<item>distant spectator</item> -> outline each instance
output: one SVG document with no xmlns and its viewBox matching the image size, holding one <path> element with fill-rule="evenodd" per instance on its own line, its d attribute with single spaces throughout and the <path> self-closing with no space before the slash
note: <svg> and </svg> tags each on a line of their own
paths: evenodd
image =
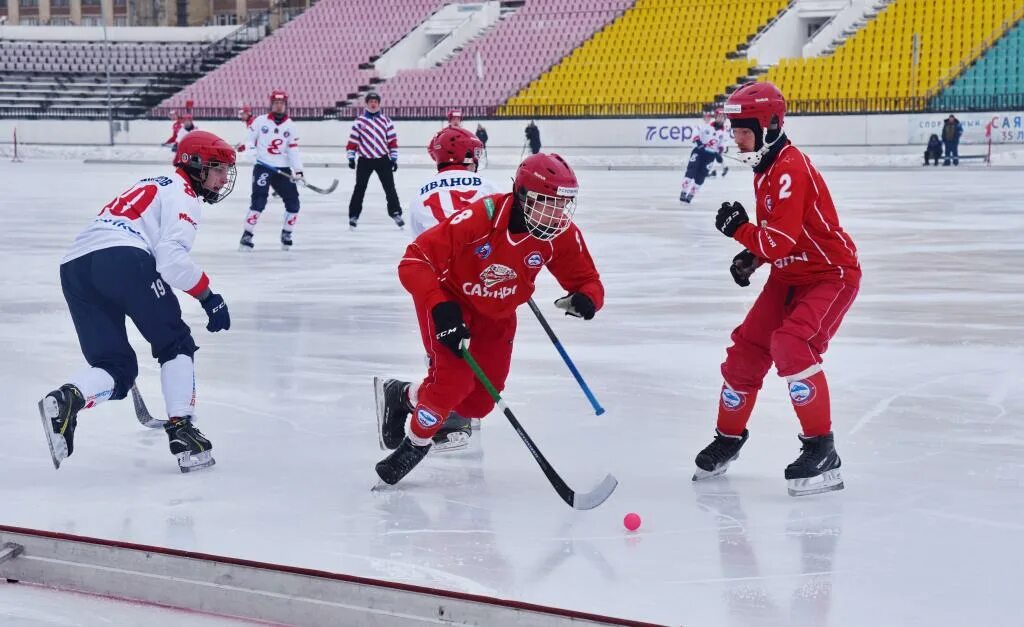
<svg viewBox="0 0 1024 627">
<path fill-rule="evenodd" d="M 933 165 L 938 166 L 940 157 L 942 156 L 943 148 L 942 143 L 937 134 L 932 134 L 929 139 L 928 144 L 924 153 L 924 165 L 929 165 L 929 161 L 934 160 Z"/>
<path fill-rule="evenodd" d="M 534 121 L 532 119 L 525 129 L 525 135 L 529 144 L 531 154 L 536 154 L 540 152 L 541 148 L 541 142 L 539 130 Z"/>
<path fill-rule="evenodd" d="M 963 130 L 963 126 L 953 114 L 950 114 L 943 125 L 942 134 L 942 140 L 945 150 L 943 166 L 949 166 L 951 158 L 954 166 L 959 166 L 958 146 Z"/>
<path fill-rule="evenodd" d="M 484 144 L 485 148 L 487 144 L 489 136 L 486 130 L 482 125 L 478 123 L 475 133 L 476 137 Z"/>
</svg>

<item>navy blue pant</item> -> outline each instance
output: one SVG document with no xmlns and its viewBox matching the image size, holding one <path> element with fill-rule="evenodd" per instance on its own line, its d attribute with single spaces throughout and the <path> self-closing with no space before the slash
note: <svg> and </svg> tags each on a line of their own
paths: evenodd
<svg viewBox="0 0 1024 627">
<path fill-rule="evenodd" d="M 291 173 L 290 168 L 280 168 L 279 170 L 282 174 L 275 173 L 275 171 L 260 164 L 256 164 L 254 168 L 252 186 L 250 210 L 262 213 L 267 203 L 270 187 L 281 197 L 287 213 L 298 213 L 300 208 L 299 196 L 296 184 L 286 175 Z"/>
<path fill-rule="evenodd" d="M 702 185 L 707 175 L 709 166 L 715 159 L 715 154 L 703 149 L 699 147 L 695 147 L 692 152 L 686 169 L 685 176 L 694 180 L 697 185 Z"/>
<path fill-rule="evenodd" d="M 944 163 L 948 165 L 952 157 L 954 164 L 958 165 L 959 160 L 958 147 L 959 140 L 949 141 L 943 141 L 945 150 Z"/>
<path fill-rule="evenodd" d="M 138 373 L 137 357 L 127 338 L 125 318 L 130 318 L 151 347 L 153 356 L 162 364 L 181 354 L 192 356 L 197 349 L 188 326 L 182 319 L 179 303 L 170 286 L 163 282 L 155 266 L 155 260 L 147 251 L 132 247 L 112 247 L 93 252 L 60 265 L 61 286 L 79 339 L 82 352 L 90 366 L 106 370 L 116 382 L 111 399 L 124 399 L 134 383 Z"/>
</svg>

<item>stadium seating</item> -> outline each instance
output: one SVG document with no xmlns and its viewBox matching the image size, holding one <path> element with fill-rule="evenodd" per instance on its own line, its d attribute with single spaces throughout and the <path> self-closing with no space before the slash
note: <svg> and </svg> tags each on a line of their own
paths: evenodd
<svg viewBox="0 0 1024 627">
<path fill-rule="evenodd" d="M 932 106 L 937 109 L 952 108 L 961 103 L 969 103 L 973 99 L 996 95 L 1024 94 L 1024 22 L 1019 22 L 1011 29 L 937 97 L 932 102 Z"/>
<path fill-rule="evenodd" d="M 500 105 L 535 78 L 588 39 L 597 31 L 617 18 L 632 4 L 632 0 L 577 0 L 569 4 L 558 0 L 528 0 L 524 6 L 501 21 L 485 35 L 471 42 L 458 54 L 439 67 L 422 70 L 405 71 L 381 85 L 379 90 L 388 103 L 398 106 L 407 105 L 432 106 L 460 105 L 491 106 Z"/>
<path fill-rule="evenodd" d="M 962 0 L 896 0 L 863 28 L 852 36 L 830 56 L 802 59 L 783 59 L 767 73 L 766 79 L 778 84 L 798 111 L 802 100 L 832 100 L 835 104 L 833 111 L 910 110 L 919 106 L 908 98 L 923 97 L 943 79 L 981 52 L 981 44 L 988 39 L 998 36 L 1010 26 L 1021 8 L 1020 0 L 989 0 L 967 3 Z M 915 34 L 919 36 L 919 61 L 915 66 L 912 41 Z"/>
<path fill-rule="evenodd" d="M 747 74 L 754 63 L 745 59 L 729 59 L 727 53 L 734 51 L 787 6 L 787 0 L 638 0 L 634 7 L 509 101 L 508 105 L 571 105 L 649 103 L 708 103 Z"/>
<path fill-rule="evenodd" d="M 102 42 L 75 42 L 0 40 L 0 71 L 9 72 L 15 71 L 59 73 L 105 73 L 109 68 L 110 74 L 131 74 L 168 72 L 180 66 L 187 66 L 208 44 L 186 42 L 182 43 L 117 42 L 109 44 Z M 200 71 L 198 62 L 187 70 L 193 72 Z"/>
<path fill-rule="evenodd" d="M 292 107 L 307 107 L 332 105 L 369 82 L 375 75 L 373 70 L 359 68 L 392 45 L 448 2 L 444 0 L 382 0 L 370 3 L 346 0 L 321 0 L 302 14 L 253 47 L 162 103 L 161 107 L 179 107 L 186 100 L 193 100 L 201 107 L 235 107 L 240 103 L 265 104 L 272 89 L 287 89 Z"/>
</svg>

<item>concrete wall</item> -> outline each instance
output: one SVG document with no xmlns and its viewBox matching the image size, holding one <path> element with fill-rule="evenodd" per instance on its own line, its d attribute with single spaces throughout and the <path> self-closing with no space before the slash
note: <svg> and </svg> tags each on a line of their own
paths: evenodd
<svg viewBox="0 0 1024 627">
<path fill-rule="evenodd" d="M 798 143 L 805 146 L 901 146 L 924 144 L 931 133 L 939 133 L 946 114 L 892 114 L 886 115 L 812 116 L 790 116 L 785 121 L 787 132 Z M 538 120 L 543 146 L 550 147 L 594 149 L 609 148 L 628 149 L 675 148 L 689 144 L 693 129 L 702 121 L 694 118 Z M 109 129 L 106 121 L 0 120 L 0 143 L 10 143 L 16 126 L 20 144 L 108 145 Z M 966 144 L 986 142 L 986 128 L 992 124 L 993 143 L 1024 144 L 1024 111 L 1013 112 L 969 113 L 957 114 L 966 129 L 962 141 Z M 343 149 L 350 129 L 349 121 L 299 122 L 300 140 L 304 146 Z M 115 122 L 119 127 L 115 135 L 116 145 L 158 145 L 170 134 L 170 122 L 164 120 Z M 523 145 L 526 120 L 483 120 L 490 136 L 489 147 L 519 148 Z M 442 122 L 398 121 L 396 125 L 400 147 L 419 151 L 442 126 Z M 197 121 L 197 125 L 235 143 L 245 140 L 244 128 L 238 121 Z M 475 131 L 477 121 L 468 120 L 465 127 Z"/>
</svg>

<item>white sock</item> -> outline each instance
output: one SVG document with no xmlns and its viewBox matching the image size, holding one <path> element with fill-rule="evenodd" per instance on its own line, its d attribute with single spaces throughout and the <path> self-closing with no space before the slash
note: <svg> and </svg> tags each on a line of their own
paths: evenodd
<svg viewBox="0 0 1024 627">
<path fill-rule="evenodd" d="M 692 179 L 688 178 L 683 180 L 682 191 L 686 194 L 690 194 L 691 192 L 690 190 L 693 183 Z"/>
<path fill-rule="evenodd" d="M 283 230 L 287 232 L 292 232 L 294 228 L 297 221 L 298 216 L 298 212 L 293 213 L 285 212 L 283 226 Z"/>
<path fill-rule="evenodd" d="M 255 228 L 261 214 L 261 212 L 254 211 L 250 210 L 247 215 L 245 221 L 244 230 L 250 233 L 254 233 Z"/>
<path fill-rule="evenodd" d="M 696 195 L 696 194 L 702 186 L 695 183 L 692 183 L 691 188 L 691 195 Z"/>
<path fill-rule="evenodd" d="M 115 386 L 115 382 L 109 373 L 99 368 L 91 367 L 85 370 L 81 371 L 71 378 L 70 383 L 78 388 L 86 402 L 85 408 L 94 406 L 110 398 Z"/>
<path fill-rule="evenodd" d="M 192 358 L 186 355 L 178 355 L 173 359 L 164 363 L 161 367 L 161 384 L 168 417 L 175 417 L 194 416 L 195 410 L 195 387 L 194 364 Z"/>
</svg>

